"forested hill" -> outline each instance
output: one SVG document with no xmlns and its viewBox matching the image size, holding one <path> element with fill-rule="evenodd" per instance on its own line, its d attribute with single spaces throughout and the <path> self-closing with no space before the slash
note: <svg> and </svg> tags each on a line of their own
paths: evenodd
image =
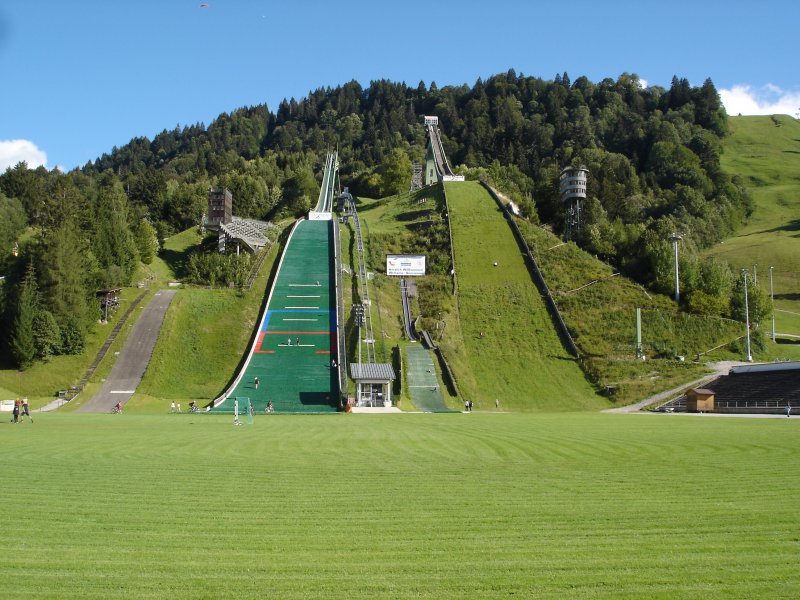
<svg viewBox="0 0 800 600">
<path fill-rule="evenodd" d="M 274 114 L 262 105 L 224 114 L 208 127 L 197 125 L 163 132 L 151 140 L 138 138 L 84 168 L 86 174 L 112 169 L 127 184 L 132 201 L 153 203 L 164 210 L 157 216 L 177 227 L 186 223 L 185 207 L 169 199 L 182 191 L 168 188 L 166 181 L 173 180 L 183 185 L 211 179 L 233 188 L 238 214 L 262 218 L 281 208 L 300 213 L 305 207 L 302 197 L 313 189 L 312 175 L 327 150 L 338 146 L 342 160 L 342 178 L 357 192 L 373 196 L 394 192 L 402 185 L 381 175 L 380 167 L 395 173 L 392 163 L 404 158 L 392 153 L 397 148 L 414 161 L 422 158 L 426 141 L 420 115 L 438 115 L 450 163 L 468 168 L 489 168 L 496 162 L 494 175 L 533 212 L 532 199 L 541 220 L 561 227 L 557 188 L 559 170 L 570 164 L 586 164 L 591 172 L 587 235 L 583 245 L 612 261 L 633 255 L 632 245 L 653 243 L 675 229 L 688 234 L 690 245 L 706 246 L 728 235 L 747 213 L 748 205 L 739 186 L 719 170 L 719 154 L 727 126 L 726 115 L 711 79 L 696 87 L 675 76 L 669 89 L 643 88 L 635 74 L 594 83 L 581 76 L 573 82 L 566 73 L 551 81 L 518 75 L 513 70 L 470 86 L 443 87 L 376 81 L 364 88 L 356 82 L 314 91 L 301 100 L 284 100 Z M 648 265 L 622 265 L 640 276 L 651 270 Z M 642 239 L 645 229 L 656 234 Z"/>
<path fill-rule="evenodd" d="M 721 172 L 719 159 L 728 120 L 711 79 L 696 87 L 675 76 L 669 89 L 642 86 L 635 74 L 594 83 L 581 76 L 572 82 L 566 72 L 550 80 L 518 75 L 513 70 L 466 86 L 409 85 L 377 80 L 364 89 L 358 82 L 312 91 L 305 99 L 282 101 L 274 114 L 265 106 L 246 107 L 219 116 L 214 122 L 163 131 L 152 140 L 141 137 L 68 174 L 20 165 L 0 175 L 0 245 L 10 247 L 27 224 L 40 233 L 21 249 L 20 259 L 27 259 L 29 288 L 38 285 L 31 304 L 77 295 L 99 287 L 130 284 L 139 260 L 153 254 L 153 230 L 160 238 L 198 223 L 205 209 L 208 186 L 227 186 L 234 194 L 234 215 L 264 219 L 305 213 L 318 194 L 317 178 L 326 152 L 338 146 L 342 164 L 341 180 L 359 195 L 379 197 L 408 189 L 412 161 L 423 160 L 426 142 L 422 114 L 438 115 L 449 162 L 469 178 L 484 178 L 519 202 L 528 218 L 551 224 L 557 233 L 563 228 L 557 177 L 564 166 L 585 164 L 591 172 L 582 246 L 656 289 L 669 289 L 671 266 L 667 235 L 674 231 L 685 233 L 684 260 L 691 261 L 694 252 L 730 234 L 749 212 L 749 200 L 737 180 Z M 725 312 L 723 300 L 731 280 L 706 273 L 698 266 L 681 270 L 691 276 L 682 286 L 689 309 L 704 312 Z M 21 296 L 22 262 L 3 255 L 0 269 L 9 273 L 3 311 L 6 324 L 11 328 Z M 76 301 L 56 308 L 55 320 L 62 327 L 83 331 L 92 316 L 74 308 L 85 303 Z M 55 259 L 66 250 L 87 275 L 76 282 L 73 266 L 54 272 Z"/>
</svg>

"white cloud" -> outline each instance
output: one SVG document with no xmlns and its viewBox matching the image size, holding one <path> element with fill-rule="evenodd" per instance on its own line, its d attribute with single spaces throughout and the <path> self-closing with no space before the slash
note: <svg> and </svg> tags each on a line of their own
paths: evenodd
<svg viewBox="0 0 800 600">
<path fill-rule="evenodd" d="M 7 168 L 12 167 L 22 161 L 26 162 L 29 168 L 34 168 L 47 165 L 47 157 L 46 153 L 29 140 L 18 139 L 16 140 L 0 140 L 0 173 L 5 172 Z"/>
<path fill-rule="evenodd" d="M 787 91 L 771 83 L 759 88 L 754 88 L 749 85 L 735 85 L 729 89 L 723 89 L 719 91 L 722 102 L 729 115 L 758 115 L 787 114 L 795 117 L 800 110 L 800 91 Z"/>
<path fill-rule="evenodd" d="M 640 79 L 639 77 L 640 87 L 643 89 L 647 89 L 649 86 L 649 81 L 640 77 Z"/>
</svg>

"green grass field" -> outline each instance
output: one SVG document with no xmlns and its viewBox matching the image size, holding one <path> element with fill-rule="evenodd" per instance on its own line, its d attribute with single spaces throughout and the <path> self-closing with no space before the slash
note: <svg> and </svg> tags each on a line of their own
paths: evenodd
<svg viewBox="0 0 800 600">
<path fill-rule="evenodd" d="M 495 399 L 516 410 L 566 410 L 582 408 L 599 408 L 606 405 L 586 381 L 576 361 L 567 353 L 557 335 L 546 307 L 532 280 L 511 230 L 494 201 L 477 182 L 446 184 L 458 283 L 458 306 L 463 334 L 463 348 L 455 348 L 445 339 L 442 344 L 452 358 L 461 394 L 482 407 L 494 406 Z"/>
<path fill-rule="evenodd" d="M 773 267 L 776 314 L 776 328 L 778 332 L 800 335 L 800 259 L 800 147 L 800 122 L 787 116 L 776 116 L 778 127 L 770 116 L 733 117 L 729 119 L 731 134 L 725 141 L 722 165 L 727 172 L 740 175 L 752 194 L 755 206 L 752 218 L 736 235 L 711 249 L 706 254 L 726 260 L 736 268 L 749 268 L 753 274 L 753 264 L 757 265 L 758 283 L 769 288 L 769 266 Z M 793 357 L 800 360 L 800 351 Z"/>
<path fill-rule="evenodd" d="M 796 499 L 800 493 L 800 466 L 795 458 L 800 422 L 790 419 L 744 419 L 671 415 L 493 414 L 477 412 L 469 415 L 333 416 L 256 416 L 254 426 L 233 427 L 231 417 L 211 415 L 35 415 L 36 423 L 0 424 L 6 457 L 0 464 L 0 501 L 6 508 L 0 567 L 0 597 L 77 599 L 182 598 L 792 598 L 800 596 L 800 572 L 796 567 L 800 544 Z"/>
</svg>

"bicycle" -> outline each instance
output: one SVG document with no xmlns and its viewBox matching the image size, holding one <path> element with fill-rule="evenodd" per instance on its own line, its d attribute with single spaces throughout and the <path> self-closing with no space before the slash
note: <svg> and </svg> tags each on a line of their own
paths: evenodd
<svg viewBox="0 0 800 600">
<path fill-rule="evenodd" d="M 114 406 L 111 410 L 111 414 L 117 414 L 121 413 L 121 411 L 120 407 L 116 406 Z"/>
</svg>

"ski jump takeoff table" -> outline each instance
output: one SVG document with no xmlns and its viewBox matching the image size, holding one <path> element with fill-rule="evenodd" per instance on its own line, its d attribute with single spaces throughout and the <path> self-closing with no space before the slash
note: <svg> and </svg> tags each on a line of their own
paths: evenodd
<svg viewBox="0 0 800 600">
<path fill-rule="evenodd" d="M 250 397 L 255 412 L 264 412 L 268 402 L 272 402 L 275 412 L 331 412 L 338 409 L 339 399 L 337 372 L 333 365 L 338 363 L 334 254 L 332 228 L 337 224 L 329 220 L 305 220 L 297 223 L 287 243 L 255 340 L 245 364 L 232 388 L 226 394 L 228 398 L 213 410 L 221 412 L 233 412 L 233 397 Z"/>
</svg>

